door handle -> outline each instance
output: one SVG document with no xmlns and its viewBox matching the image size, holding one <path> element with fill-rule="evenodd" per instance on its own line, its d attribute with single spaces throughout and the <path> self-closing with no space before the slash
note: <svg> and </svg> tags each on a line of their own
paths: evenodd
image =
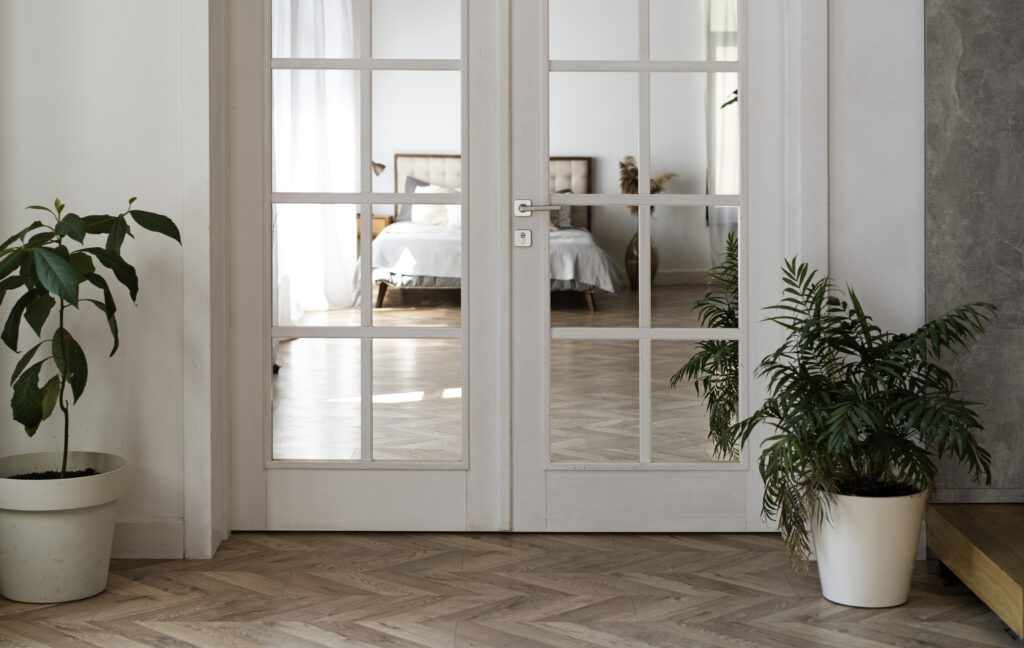
<svg viewBox="0 0 1024 648">
<path fill-rule="evenodd" d="M 560 211 L 563 206 L 557 205 L 533 205 L 531 200 L 527 199 L 513 200 L 513 215 L 519 217 L 525 217 L 529 216 L 534 212 L 551 212 Z"/>
</svg>

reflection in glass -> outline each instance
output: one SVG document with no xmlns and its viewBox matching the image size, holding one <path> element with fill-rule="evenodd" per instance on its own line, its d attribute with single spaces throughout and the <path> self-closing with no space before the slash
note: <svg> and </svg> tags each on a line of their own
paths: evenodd
<svg viewBox="0 0 1024 648">
<path fill-rule="evenodd" d="M 380 175 L 373 178 L 373 191 L 380 193 L 395 192 L 394 158 L 396 154 L 421 153 L 458 155 L 461 151 L 461 117 L 462 97 L 460 73 L 455 71 L 388 71 L 373 71 L 373 110 L 372 159 L 388 165 Z M 403 192 L 405 187 L 399 187 L 398 191 Z"/>
<path fill-rule="evenodd" d="M 457 327 L 461 325 L 462 246 L 463 226 L 461 205 L 414 205 L 374 205 L 375 219 L 381 224 L 388 224 L 373 239 L 371 260 L 373 284 L 373 326 L 442 326 Z M 462 195 L 453 189 L 425 183 L 417 186 L 414 193 L 450 193 L 452 202 L 460 200 Z"/>
<path fill-rule="evenodd" d="M 652 60 L 738 61 L 738 16 L 736 0 L 650 0 L 650 52 Z"/>
<path fill-rule="evenodd" d="M 373 418 L 374 460 L 458 461 L 462 455 L 462 428 L 463 394 L 461 341 L 449 339 L 375 339 L 373 343 Z"/>
<path fill-rule="evenodd" d="M 274 341 L 273 359 L 278 369 L 273 378 L 273 434 L 272 457 L 277 460 L 360 460 L 360 340 L 349 339 L 301 338 Z"/>
<path fill-rule="evenodd" d="M 730 260 L 726 256 L 726 236 L 737 231 L 738 207 L 689 207 L 657 206 L 652 221 L 652 240 L 659 250 L 660 264 L 652 286 L 652 327 L 691 328 L 706 326 L 722 327 L 722 320 L 716 318 L 710 323 L 702 322 L 697 302 L 710 293 L 714 301 L 723 300 L 732 304 L 733 315 L 727 328 L 734 328 L 738 309 L 738 274 L 735 257 L 731 261 L 733 269 L 726 286 L 720 279 L 726 275 L 713 268 Z M 713 279 L 708 273 L 715 273 L 719 280 Z"/>
<path fill-rule="evenodd" d="M 709 430 L 713 424 L 721 429 L 735 422 L 738 405 L 739 382 L 738 371 L 738 340 L 672 341 L 653 340 L 652 346 L 652 460 L 684 462 L 738 461 L 738 454 L 734 451 L 722 456 L 716 455 L 713 442 L 708 439 Z M 699 367 L 694 375 L 681 375 L 675 387 L 671 386 L 672 378 L 686 365 Z M 711 400 L 704 396 L 710 386 Z M 695 381 L 700 384 L 700 394 L 694 387 Z M 708 402 L 714 404 L 709 410 Z"/>
<path fill-rule="evenodd" d="M 399 59 L 459 59 L 461 55 L 461 39 L 460 0 L 372 0 L 372 46 L 374 58 Z"/>
<path fill-rule="evenodd" d="M 272 43 L 272 57 L 277 58 L 352 58 L 357 55 L 357 26 L 361 0 L 320 0 L 313 2 L 306 0 L 273 0 L 271 5 Z"/>
<path fill-rule="evenodd" d="M 638 18 L 639 12 L 637 0 L 549 0 L 549 10 L 550 60 L 636 60 L 638 53 Z"/>
<path fill-rule="evenodd" d="M 303 205 L 279 204 L 273 206 L 273 326 L 358 326 L 360 322 L 358 300 L 358 209 L 351 205 Z"/>
<path fill-rule="evenodd" d="M 557 340 L 551 340 L 550 377 L 551 392 L 550 411 L 550 459 L 555 462 L 578 461 L 639 461 L 639 343 L 634 340 Z"/>
<path fill-rule="evenodd" d="M 359 81 L 357 72 L 342 70 L 273 70 L 273 190 L 280 192 L 358 192 L 361 161 L 359 157 Z"/>
</svg>

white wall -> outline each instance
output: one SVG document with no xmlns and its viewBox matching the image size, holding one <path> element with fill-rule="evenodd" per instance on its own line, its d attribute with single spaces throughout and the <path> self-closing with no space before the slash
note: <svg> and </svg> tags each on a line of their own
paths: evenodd
<svg viewBox="0 0 1024 648">
<path fill-rule="evenodd" d="M 139 196 L 138 207 L 170 215 L 184 231 L 188 229 L 183 171 L 182 51 L 182 1 L 142 2 L 135 0 L 4 0 L 0 5 L 0 76 L 4 84 L 0 99 L 0 231 L 9 232 L 30 221 L 25 205 L 51 202 L 58 196 L 79 214 L 92 214 L 123 210 L 129 196 Z M 119 312 L 121 350 L 109 360 L 110 338 L 104 319 L 91 309 L 74 318 L 69 328 L 84 345 L 90 365 L 89 383 L 81 402 L 72 410 L 72 448 L 101 450 L 127 456 L 132 466 L 129 489 L 119 506 L 118 553 L 181 557 L 183 525 L 183 250 L 170 240 L 145 233 L 125 243 L 125 256 L 138 270 L 141 285 L 136 307 L 121 290 Z M 60 448 L 56 415 L 30 440 L 9 421 L 0 437 L 0 451 L 4 454 Z M 0 352 L 0 375 L 9 375 L 15 357 L 7 348 Z M 9 386 L 0 390 L 0 420 L 8 420 Z"/>
<path fill-rule="evenodd" d="M 830 206 L 829 239 L 830 271 L 840 284 L 851 283 L 866 308 L 883 328 L 908 331 L 924 322 L 924 24 L 922 0 L 831 0 L 829 5 L 830 135 Z"/>
</svg>

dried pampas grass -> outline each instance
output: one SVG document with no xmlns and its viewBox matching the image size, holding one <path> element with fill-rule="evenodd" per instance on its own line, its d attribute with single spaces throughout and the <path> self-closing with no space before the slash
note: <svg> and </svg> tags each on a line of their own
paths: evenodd
<svg viewBox="0 0 1024 648">
<path fill-rule="evenodd" d="M 620 169 L 620 188 L 622 193 L 627 194 L 634 194 L 638 193 L 638 170 L 634 156 L 627 156 L 619 163 Z M 664 173 L 650 180 L 650 194 L 657 194 L 662 192 L 668 180 L 677 176 L 675 173 Z M 633 215 L 637 215 L 637 207 L 633 206 L 629 209 Z"/>
</svg>

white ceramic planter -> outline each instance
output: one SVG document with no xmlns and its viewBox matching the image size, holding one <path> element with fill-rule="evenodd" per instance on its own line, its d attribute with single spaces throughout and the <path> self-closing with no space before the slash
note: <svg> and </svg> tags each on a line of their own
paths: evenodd
<svg viewBox="0 0 1024 648">
<path fill-rule="evenodd" d="M 61 452 L 15 455 L 0 459 L 0 594 L 11 600 L 35 603 L 49 603 L 75 600 L 99 594 L 106 588 L 112 544 L 117 500 L 126 486 L 126 460 L 115 455 L 87 452 L 69 452 L 68 470 L 78 470 L 91 467 L 99 471 L 98 475 L 60 480 L 18 480 L 5 478 L 12 475 L 48 470 L 60 470 Z"/>
<path fill-rule="evenodd" d="M 821 525 L 811 525 L 823 595 L 829 600 L 845 605 L 872 608 L 898 606 L 907 601 L 927 496 L 927 491 L 901 497 L 864 497 L 839 495 L 830 510 L 830 519 L 825 519 Z"/>
</svg>

